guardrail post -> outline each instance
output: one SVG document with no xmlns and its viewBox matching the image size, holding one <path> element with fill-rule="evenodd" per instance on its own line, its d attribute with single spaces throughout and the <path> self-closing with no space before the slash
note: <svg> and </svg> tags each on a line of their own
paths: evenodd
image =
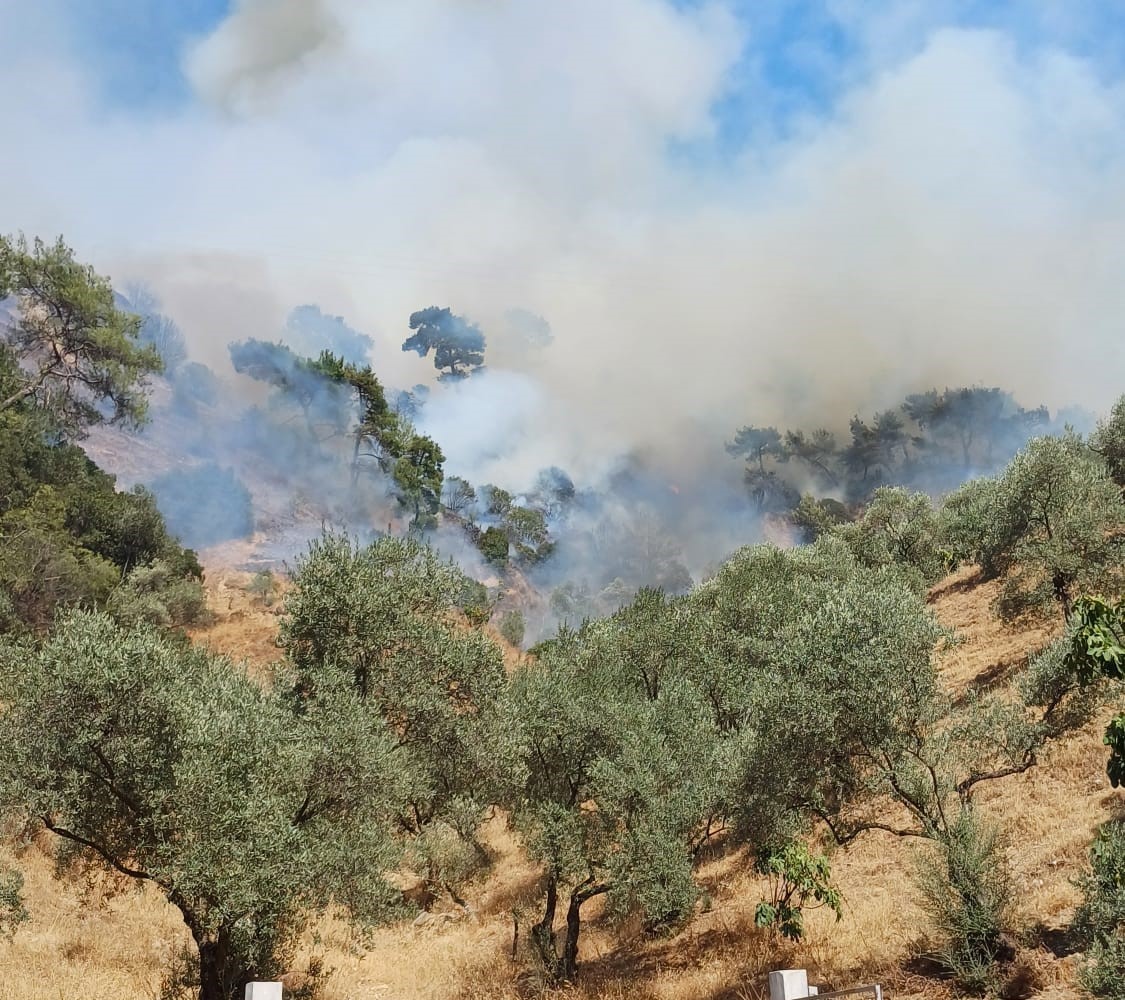
<svg viewBox="0 0 1125 1000">
<path fill-rule="evenodd" d="M 282 1000 L 282 982 L 251 982 L 246 985 L 245 989 L 244 1000 Z"/>
</svg>

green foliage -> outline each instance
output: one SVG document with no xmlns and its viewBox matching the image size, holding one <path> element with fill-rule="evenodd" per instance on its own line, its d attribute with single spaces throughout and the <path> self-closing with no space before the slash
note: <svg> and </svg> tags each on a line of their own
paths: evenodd
<svg viewBox="0 0 1125 1000">
<path fill-rule="evenodd" d="M 14 871 L 2 871 L 0 875 L 0 935 L 11 938 L 19 927 L 28 920 L 30 915 L 23 902 L 22 893 L 24 880 L 21 873 Z"/>
<path fill-rule="evenodd" d="M 515 548 L 517 556 L 524 562 L 532 564 L 546 558 L 554 548 L 550 541 L 544 513 L 537 509 L 513 505 L 508 511 L 503 520 L 504 529 Z"/>
<path fill-rule="evenodd" d="M 798 942 L 804 934 L 804 914 L 807 910 L 826 906 L 834 912 L 838 922 L 842 916 L 842 895 L 832 883 L 830 866 L 826 855 L 813 853 L 804 842 L 791 840 L 779 845 L 765 845 L 755 852 L 755 872 L 770 879 L 771 897 L 759 903 L 755 912 L 755 924 L 760 927 L 776 928 L 781 936 Z"/>
<path fill-rule="evenodd" d="M 502 637 L 510 644 L 518 649 L 522 647 L 525 634 L 526 624 L 522 612 L 517 609 L 506 611 L 501 617 L 497 627 Z"/>
<path fill-rule="evenodd" d="M 979 478 L 968 480 L 944 499 L 939 514 L 941 538 L 956 562 L 978 563 L 987 579 L 1000 576 L 1009 563 L 1008 551 L 1016 541 L 1016 530 L 1003 519 L 1006 510 L 997 479 Z"/>
<path fill-rule="evenodd" d="M 409 321 L 410 330 L 417 331 L 402 344 L 402 351 L 415 351 L 422 358 L 434 352 L 434 367 L 439 370 L 448 369 L 447 377 L 463 377 L 473 373 L 484 364 L 485 338 L 477 326 L 452 313 L 449 308 L 430 307 L 411 314 Z"/>
<path fill-rule="evenodd" d="M 838 501 L 828 498 L 817 499 L 810 494 L 804 494 L 790 515 L 791 522 L 802 532 L 804 542 L 810 543 L 837 526 L 853 520 L 846 506 Z"/>
<path fill-rule="evenodd" d="M 413 512 L 412 528 L 421 529 L 432 527 L 436 522 L 436 515 L 440 507 L 444 457 L 440 448 L 431 438 L 417 433 L 405 418 L 399 418 L 401 426 L 397 436 L 392 477 L 400 504 Z"/>
<path fill-rule="evenodd" d="M 548 870 L 548 892 L 536 942 L 548 969 L 565 980 L 573 977 L 573 949 L 585 900 L 605 892 L 611 914 L 640 911 L 651 928 L 675 925 L 695 900 L 694 859 L 718 831 L 732 832 L 753 845 L 784 843 L 814 815 L 836 820 L 850 808 L 867 800 L 882 778 L 872 763 L 906 756 L 919 717 L 937 717 L 939 701 L 931 654 L 944 634 L 895 569 L 864 567 L 840 539 L 825 539 L 811 548 L 785 551 L 762 545 L 740 551 L 691 595 L 671 598 L 647 589 L 612 617 L 561 631 L 512 682 L 510 730 L 519 737 L 518 761 L 508 801 L 515 822 Z M 567 898 L 568 930 L 560 949 L 551 929 L 558 900 Z"/>
<path fill-rule="evenodd" d="M 1074 434 L 1033 439 L 992 483 L 971 484 L 950 498 L 946 506 L 946 533 L 956 554 L 976 559 L 988 573 L 1007 574 L 998 607 L 1002 615 L 1009 618 L 1054 605 L 1068 618 L 1072 602 L 1080 591 L 1111 590 L 1125 582 L 1121 547 L 1125 539 L 1125 502 L 1100 461 Z"/>
<path fill-rule="evenodd" d="M 1072 617 L 1072 645 L 1067 657 L 1083 682 L 1090 682 L 1101 676 L 1125 681 L 1125 602 L 1111 603 L 1101 598 L 1085 596 L 1076 600 Z"/>
<path fill-rule="evenodd" d="M 515 741 L 515 765 L 506 767 L 507 804 L 533 855 L 547 867 L 548 887 L 544 913 L 532 936 L 550 975 L 567 981 L 575 978 L 582 905 L 593 897 L 609 893 L 611 913 L 641 912 L 651 927 L 673 924 L 687 913 L 697 894 L 692 877 L 692 839 L 715 791 L 694 775 L 716 772 L 707 765 L 714 752 L 714 731 L 704 704 L 691 688 L 669 682 L 654 700 L 620 672 L 622 628 L 613 620 L 591 624 L 577 633 L 565 632 L 513 678 L 508 701 L 508 729 Z M 553 928 L 559 893 L 567 895 L 567 933 L 559 954 Z"/>
<path fill-rule="evenodd" d="M 1121 488 L 1125 490 L 1125 396 L 1121 396 L 1115 403 L 1108 417 L 1100 422 L 1090 441 L 1091 448 L 1102 458 L 1113 481 Z"/>
<path fill-rule="evenodd" d="M 480 536 L 477 544 L 482 554 L 489 563 L 498 567 L 504 567 L 508 561 L 510 544 L 507 532 L 496 526 L 489 526 Z"/>
<path fill-rule="evenodd" d="M 2 351 L 10 360 L 19 359 L 21 366 L 8 365 L 0 398 L 0 412 L 28 403 L 45 412 L 56 427 L 73 436 L 106 419 L 107 410 L 111 422 L 137 426 L 145 420 L 146 406 L 143 390 L 148 375 L 163 370 L 158 351 L 139 342 L 140 318 L 117 309 L 109 282 L 75 260 L 71 249 L 60 239 L 53 243 L 0 236 L 0 286 L 17 301 L 18 320 L 7 329 Z"/>
<path fill-rule="evenodd" d="M 401 779 L 395 803 L 396 820 L 403 831 L 416 835 L 437 819 L 455 824 L 462 836 L 471 837 L 475 822 L 466 827 L 466 802 L 476 803 L 477 813 L 488 797 L 481 775 L 488 773 L 494 753 L 490 720 L 506 683 L 500 650 L 486 635 L 458 623 L 455 613 L 466 592 L 466 577 L 455 565 L 441 561 L 431 549 L 411 539 L 383 538 L 363 547 L 342 536 L 326 535 L 311 543 L 308 552 L 298 560 L 286 598 L 279 640 L 295 667 L 295 690 L 299 700 L 311 704 L 345 687 L 368 714 L 383 721 L 393 736 Z"/>
<path fill-rule="evenodd" d="M 739 823 L 758 842 L 787 838 L 799 816 L 810 811 L 830 819 L 858 796 L 867 796 L 879 779 L 871 765 L 903 755 L 921 719 L 937 713 L 937 683 L 931 653 L 945 635 L 917 596 L 895 572 L 861 566 L 840 539 L 824 538 L 811 547 L 788 551 L 760 545 L 741 550 L 688 599 L 705 632 L 693 642 L 706 654 L 693 670 L 719 725 L 737 738 L 735 801 Z"/>
<path fill-rule="evenodd" d="M 9 629 L 22 625 L 35 629 L 45 628 L 53 617 L 56 607 L 68 605 L 99 605 L 104 603 L 119 579 L 120 571 L 111 561 L 81 545 L 67 529 L 65 502 L 56 489 L 46 485 L 39 488 L 25 504 L 0 515 L 0 585 L 7 599 Z"/>
<path fill-rule="evenodd" d="M 1081 597 L 1075 604 L 1070 642 L 1065 658 L 1066 664 L 1077 676 L 1082 683 L 1088 685 L 1102 677 L 1125 681 L 1125 600 L 1114 605 L 1097 597 Z M 1125 713 L 1114 718 L 1107 727 L 1103 741 L 1111 750 L 1106 771 L 1114 788 L 1125 784 Z"/>
<path fill-rule="evenodd" d="M 390 476 L 393 490 L 400 505 L 412 512 L 411 529 L 423 530 L 434 526 L 441 504 L 444 456 L 439 446 L 430 437 L 419 434 L 407 415 L 390 411 L 383 387 L 369 366 L 358 367 L 325 350 L 316 362 L 309 362 L 310 369 L 336 385 L 350 390 L 358 408 L 357 421 L 352 432 L 355 439 L 355 463 L 365 453 L 376 459 L 382 472 Z M 362 451 L 365 445 L 373 449 L 369 454 Z"/>
<path fill-rule="evenodd" d="M 868 567 L 900 567 L 919 589 L 924 589 L 942 576 L 949 569 L 949 555 L 939 544 L 939 522 L 930 500 L 925 494 L 909 492 L 898 487 L 879 487 L 858 521 L 832 528 L 832 533 L 845 541 L 860 562 Z"/>
<path fill-rule="evenodd" d="M 158 560 L 148 565 L 134 567 L 123 582 L 112 591 L 107 602 L 107 611 L 118 621 L 126 625 L 147 624 L 164 627 L 183 626 L 198 623 L 206 618 L 206 596 L 198 578 L 181 576 L 166 562 Z"/>
<path fill-rule="evenodd" d="M 315 707 L 295 717 L 284 698 L 259 686 L 230 662 L 144 628 L 121 628 L 104 616 L 72 612 L 61 618 L 45 644 L 8 646 L 0 654 L 0 809 L 10 820 L 41 824 L 55 836 L 58 865 L 79 872 L 100 869 L 153 886 L 180 910 L 197 946 L 202 1000 L 231 1000 L 250 979 L 274 978 L 308 916 L 330 905 L 366 922 L 390 915 L 395 893 L 381 875 L 395 862 L 395 848 L 385 832 L 398 770 L 387 727 L 348 698 L 324 699 Z"/>
<path fill-rule="evenodd" d="M 954 822 L 937 838 L 935 852 L 920 857 L 917 878 L 922 903 L 944 939 L 940 958 L 964 990 L 981 994 L 996 985 L 996 962 L 1004 947 L 1003 941 L 1014 902 L 1014 891 L 1005 853 L 1005 843 L 998 827 L 982 820 L 971 808 L 961 810 Z"/>
<path fill-rule="evenodd" d="M 470 624 L 476 627 L 484 625 L 491 617 L 493 605 L 487 586 L 465 575 L 463 579 L 461 592 L 457 600 L 457 604 L 463 611 Z"/>
<path fill-rule="evenodd" d="M 247 587 L 247 591 L 257 600 L 261 601 L 266 607 L 272 606 L 279 589 L 278 580 L 270 570 L 266 569 L 255 573 Z"/>
<path fill-rule="evenodd" d="M 1077 884 L 1083 895 L 1083 901 L 1075 914 L 1074 928 L 1086 948 L 1086 961 L 1081 973 L 1081 982 L 1094 996 L 1114 1000 L 1125 1000 L 1125 822 L 1116 820 L 1103 824 L 1090 851 L 1090 870 L 1080 877 Z"/>
<path fill-rule="evenodd" d="M 174 578 L 197 582 L 202 573 L 193 553 L 180 547 L 168 534 L 151 495 L 140 488 L 124 494 L 116 491 L 113 478 L 97 468 L 76 446 L 61 442 L 48 432 L 45 416 L 26 405 L 0 413 L 0 493 L 5 499 L 5 510 L 0 516 L 0 593 L 4 594 L 0 615 L 2 628 L 46 628 L 60 605 L 103 606 L 116 586 L 134 569 L 162 561 Z"/>
</svg>

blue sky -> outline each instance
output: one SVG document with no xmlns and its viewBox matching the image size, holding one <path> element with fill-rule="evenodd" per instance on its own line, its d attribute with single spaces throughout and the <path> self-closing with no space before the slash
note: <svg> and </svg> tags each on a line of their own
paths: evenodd
<svg viewBox="0 0 1125 1000">
<path fill-rule="evenodd" d="M 732 7 L 747 31 L 747 42 L 728 80 L 725 94 L 713 107 L 717 128 L 714 144 L 695 154 L 738 152 L 748 144 L 784 136 L 807 119 L 830 117 L 847 86 L 863 79 L 885 58 L 903 59 L 919 49 L 934 30 L 943 27 L 990 28 L 1008 35 L 1022 50 L 1033 51 L 1049 45 L 1090 60 L 1105 76 L 1116 77 L 1125 69 L 1125 4 L 1119 0 L 932 0 L 921 3 L 898 0 L 855 2 L 835 0 L 734 0 Z M 233 0 L 68 0 L 62 5 L 75 54 L 96 81 L 108 106 L 154 113 L 190 103 L 194 98 L 181 66 L 184 47 L 216 28 L 230 12 Z M 701 0 L 670 0 L 677 7 L 698 7 Z M 873 52 L 873 43 L 884 46 L 885 51 Z"/>
<path fill-rule="evenodd" d="M 82 60 L 100 84 L 104 98 L 113 105 L 146 108 L 176 104 L 191 99 L 190 90 L 181 70 L 181 51 L 192 39 L 206 34 L 221 22 L 230 7 L 229 0 L 100 0 L 75 0 L 68 4 L 66 12 L 76 56 Z"/>
</svg>

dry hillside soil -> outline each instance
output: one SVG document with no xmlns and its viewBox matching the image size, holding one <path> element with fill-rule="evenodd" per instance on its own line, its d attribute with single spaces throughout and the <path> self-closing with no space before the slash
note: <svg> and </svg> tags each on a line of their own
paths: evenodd
<svg viewBox="0 0 1125 1000">
<path fill-rule="evenodd" d="M 657 1000 L 749 1000 L 763 995 L 768 969 L 803 966 L 823 989 L 879 981 L 896 997 L 945 998 L 951 990 L 919 956 L 928 948 L 926 920 L 913 899 L 910 878 L 914 846 L 876 832 L 833 855 L 833 869 L 846 898 L 843 920 L 836 924 L 821 912 L 812 914 L 807 939 L 798 946 L 779 945 L 753 926 L 753 910 L 762 892 L 742 854 L 715 859 L 703 868 L 708 902 L 682 932 L 671 938 L 647 940 L 638 928 L 601 925 L 593 908 L 582 951 L 581 984 L 569 993 L 578 998 L 653 998 Z M 513 918 L 536 899 L 538 874 L 498 815 L 487 824 L 487 842 L 495 860 L 493 872 L 467 893 L 477 916 L 390 927 L 364 940 L 334 920 L 321 921 L 302 946 L 298 969 L 315 955 L 326 969 L 320 996 L 326 1000 L 462 1000 L 529 997 L 540 989 L 525 956 L 511 957 Z M 1020 974 L 1010 996 L 1059 999 L 1080 996 L 1075 977 L 1080 956 L 1066 954 L 1062 935 L 1078 898 L 1071 881 L 1081 869 L 1096 827 L 1122 806 L 1123 796 L 1108 786 L 1100 737 L 1109 711 L 1061 744 L 1030 773 L 996 783 L 979 797 L 984 806 L 1008 825 L 1023 931 L 1016 961 Z M 86 889 L 55 880 L 45 855 L 34 846 L 13 860 L 24 872 L 31 919 L 10 942 L 0 942 L 0 1000 L 159 998 L 163 972 L 188 940 L 174 910 L 154 894 L 102 884 Z M 944 659 L 943 677 L 954 692 L 1006 684 L 1010 673 L 1050 636 L 1050 629 L 1009 629 L 990 611 L 996 585 L 980 583 L 970 568 L 946 579 L 930 594 L 934 611 L 964 640 Z M 275 658 L 276 610 L 246 592 L 251 575 L 210 562 L 208 583 L 214 622 L 193 637 L 264 673 Z"/>
</svg>

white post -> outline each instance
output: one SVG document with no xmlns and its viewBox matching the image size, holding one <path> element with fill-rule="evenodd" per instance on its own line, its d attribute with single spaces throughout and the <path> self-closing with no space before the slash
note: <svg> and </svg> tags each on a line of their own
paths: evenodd
<svg viewBox="0 0 1125 1000">
<path fill-rule="evenodd" d="M 282 1000 L 282 982 L 252 982 L 247 984 L 245 989 L 244 1000 Z"/>
<path fill-rule="evenodd" d="M 817 994 L 817 989 L 808 987 L 807 972 L 803 969 L 795 970 L 778 970 L 769 973 L 769 982 L 770 1000 L 799 1000 Z"/>
</svg>

